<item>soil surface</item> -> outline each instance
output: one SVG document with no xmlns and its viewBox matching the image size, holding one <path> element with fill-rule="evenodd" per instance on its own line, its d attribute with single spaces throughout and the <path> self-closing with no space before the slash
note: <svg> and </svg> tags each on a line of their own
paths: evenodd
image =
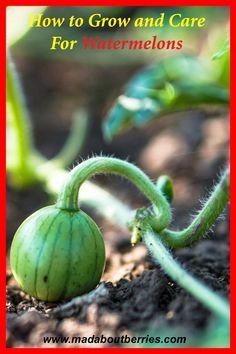
<svg viewBox="0 0 236 354">
<path fill-rule="evenodd" d="M 200 206 L 200 202 L 209 192 L 228 159 L 229 132 L 227 111 L 216 109 L 187 112 L 170 116 L 154 122 L 139 130 L 133 129 L 117 138 L 110 145 L 106 145 L 102 139 L 101 122 L 113 100 L 121 91 L 122 87 L 133 73 L 134 69 L 119 70 L 115 68 L 87 69 L 77 64 L 67 63 L 38 63 L 36 71 L 35 61 L 18 60 L 17 65 L 21 73 L 32 114 L 35 137 L 38 149 L 48 157 L 54 156 L 62 144 L 68 131 L 70 116 L 74 109 L 82 104 L 89 108 L 92 119 L 88 138 L 78 158 L 102 152 L 133 161 L 146 171 L 151 178 L 155 178 L 161 174 L 168 174 L 173 178 L 175 189 L 175 198 L 173 204 L 173 228 L 180 228 L 187 224 L 190 218 Z M 32 298 L 19 289 L 10 271 L 9 262 L 9 247 L 15 231 L 22 221 L 31 213 L 41 207 L 49 204 L 49 198 L 39 186 L 23 191 L 17 191 L 8 185 L 7 212 L 7 244 L 8 248 L 7 261 L 7 347 L 61 347 L 110 346 L 114 344 L 44 343 L 43 337 L 48 336 L 109 336 L 113 337 L 125 335 L 136 336 L 154 335 L 161 336 L 182 335 L 191 343 L 191 338 L 205 332 L 213 319 L 212 314 L 190 295 L 178 286 L 152 261 L 143 243 L 131 248 L 129 231 L 114 226 L 109 221 L 97 217 L 92 210 L 87 210 L 103 230 L 106 247 L 107 260 L 105 270 L 100 287 L 101 292 L 90 301 L 89 296 L 82 299 L 80 304 L 63 311 L 63 303 L 46 303 Z M 172 252 L 184 267 L 221 295 L 228 297 L 229 291 L 229 214 L 227 209 L 224 216 L 204 239 L 191 247 Z M 122 200 L 135 208 L 146 205 L 145 199 L 126 181 L 113 177 L 99 177 L 94 181 L 111 191 Z M 32 88 L 32 82 L 38 82 L 37 89 Z M 70 81 L 70 85 L 63 84 Z"/>
</svg>

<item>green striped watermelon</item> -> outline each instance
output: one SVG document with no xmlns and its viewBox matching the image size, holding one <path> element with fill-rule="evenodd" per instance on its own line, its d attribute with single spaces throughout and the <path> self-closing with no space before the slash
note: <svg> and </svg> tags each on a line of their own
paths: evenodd
<svg viewBox="0 0 236 354">
<path fill-rule="evenodd" d="M 49 206 L 39 210 L 26 219 L 16 232 L 11 246 L 10 257 L 11 268 L 14 276 L 19 285 L 25 292 L 38 299 L 50 302 L 67 299 L 86 293 L 96 287 L 100 280 L 104 269 L 105 259 L 105 250 L 103 238 L 99 229 L 95 223 L 87 214 L 82 211 L 69 211 L 60 209 L 54 206 Z"/>
</svg>

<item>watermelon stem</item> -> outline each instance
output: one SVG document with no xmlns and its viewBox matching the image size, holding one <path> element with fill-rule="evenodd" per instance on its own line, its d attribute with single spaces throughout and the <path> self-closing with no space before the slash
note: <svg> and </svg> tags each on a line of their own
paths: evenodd
<svg viewBox="0 0 236 354">
<path fill-rule="evenodd" d="M 116 158 L 108 157 L 102 157 L 94 157 L 84 161 L 73 169 L 68 174 L 57 201 L 57 207 L 62 209 L 74 211 L 79 210 L 78 201 L 78 197 L 81 186 L 86 180 L 97 174 L 105 174 L 109 173 L 122 176 L 128 179 L 137 186 L 137 187 L 152 203 L 154 211 L 152 214 L 152 224 L 155 228 L 155 230 L 161 231 L 169 225 L 171 221 L 171 211 L 170 206 L 163 194 L 156 188 L 156 186 L 142 170 L 130 163 Z"/>
</svg>

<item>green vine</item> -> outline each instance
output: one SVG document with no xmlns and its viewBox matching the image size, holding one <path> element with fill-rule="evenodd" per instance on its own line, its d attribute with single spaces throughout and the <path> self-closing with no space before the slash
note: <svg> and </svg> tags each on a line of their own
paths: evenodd
<svg viewBox="0 0 236 354">
<path fill-rule="evenodd" d="M 228 302 L 216 294 L 211 290 L 204 284 L 197 280 L 184 269 L 173 257 L 166 246 L 163 243 L 161 237 L 157 234 L 149 227 L 143 232 L 143 239 L 150 253 L 154 259 L 171 278 L 174 281 L 180 286 L 189 292 L 193 296 L 198 300 L 207 308 L 212 311 L 215 315 L 223 318 L 229 321 L 230 315 L 230 311 Z"/>
<path fill-rule="evenodd" d="M 123 176 L 133 182 L 153 204 L 155 208 L 155 218 L 153 221 L 157 230 L 161 231 L 170 224 L 171 218 L 171 213 L 169 205 L 164 196 L 158 191 L 156 187 L 151 181 L 146 174 L 137 167 L 127 162 L 115 158 L 103 157 L 94 157 L 83 162 L 73 169 L 68 175 L 64 185 L 58 197 L 57 206 L 62 209 L 71 210 L 75 211 L 79 210 L 78 203 L 78 196 L 81 185 L 88 179 L 92 177 L 93 175 L 101 173 L 111 173 Z"/>
<path fill-rule="evenodd" d="M 165 237 L 170 232 L 166 229 L 171 221 L 171 213 L 169 204 L 166 197 L 173 195 L 172 181 L 164 175 L 156 185 L 137 167 L 128 162 L 113 158 L 105 157 L 94 157 L 83 162 L 74 168 L 67 176 L 59 194 L 56 205 L 41 209 L 26 220 L 24 224 L 20 227 L 15 235 L 11 251 L 11 262 L 16 278 L 23 288 L 42 299 L 51 299 L 51 301 L 82 293 L 96 284 L 101 276 L 104 259 L 104 251 L 101 243 L 101 262 L 99 272 L 95 279 L 84 275 L 83 288 L 74 288 L 74 285 L 67 289 L 66 285 L 61 285 L 59 274 L 53 275 L 52 269 L 59 269 L 64 275 L 65 271 L 64 262 L 68 272 L 72 263 L 68 263 L 68 258 L 72 257 L 68 252 L 65 244 L 74 240 L 76 246 L 77 232 L 90 233 L 89 228 L 93 229 L 94 236 L 96 235 L 97 241 L 101 238 L 95 224 L 80 208 L 78 203 L 79 193 L 83 183 L 87 183 L 87 179 L 99 173 L 110 173 L 120 175 L 132 181 L 152 203 L 152 207 L 138 209 L 131 223 L 133 244 L 137 243 L 142 237 L 155 261 L 159 263 L 169 276 L 178 284 L 190 293 L 211 311 L 222 318 L 229 320 L 229 305 L 226 300 L 217 295 L 200 282 L 194 278 L 176 262 L 168 250 L 168 246 L 173 247 L 181 247 L 202 237 L 223 210 L 229 199 L 229 169 L 227 168 L 205 205 L 190 225 L 183 234 L 181 241 L 174 243 L 172 239 Z M 24 275 L 24 258 L 28 251 L 29 246 L 32 253 L 35 246 L 37 255 L 37 243 L 41 244 L 40 237 L 44 238 L 42 247 L 46 257 L 39 257 L 35 260 L 31 259 L 27 267 L 28 271 L 32 270 L 34 276 L 29 274 L 25 280 Z M 56 260 L 51 264 L 54 252 L 50 242 L 45 240 L 53 238 L 56 245 L 57 236 L 64 227 L 68 235 L 58 241 L 59 250 L 65 249 L 61 261 L 60 266 L 55 264 Z M 50 277 L 47 287 L 37 274 L 39 269 L 44 269 L 42 275 L 45 279 L 49 271 Z M 116 217 L 119 224 L 124 224 L 122 207 L 117 209 Z M 84 263 L 79 266 L 88 270 L 91 259 L 84 258 Z M 32 233 L 29 245 L 27 240 L 29 228 Z M 83 242 L 79 248 L 82 258 L 84 244 Z M 97 250 L 92 257 L 99 257 L 100 251 Z M 48 290 L 54 288 L 54 283 L 59 292 Z M 37 236 L 40 229 L 43 236 Z M 36 279 L 32 285 L 31 279 Z M 208 222 L 201 222 L 207 218 Z M 130 215 L 129 209 L 124 206 Z M 71 245 L 68 249 L 72 252 Z M 17 252 L 20 246 L 20 254 Z M 161 193 L 165 191 L 167 195 Z"/>
<path fill-rule="evenodd" d="M 181 231 L 174 231 L 166 229 L 160 232 L 160 237 L 165 243 L 171 247 L 175 248 L 186 247 L 197 241 L 205 235 L 215 223 L 217 218 L 219 217 L 225 208 L 229 201 L 230 197 L 230 169 L 228 165 L 216 186 L 213 190 L 208 199 L 203 205 L 202 209 L 199 212 L 188 227 Z"/>
<path fill-rule="evenodd" d="M 170 222 L 170 209 L 167 199 L 171 200 L 173 196 L 173 188 L 171 180 L 166 176 L 162 176 L 158 179 L 156 187 L 143 172 L 135 166 L 127 162 L 112 158 L 104 157 L 95 157 L 83 162 L 73 169 L 68 175 L 57 201 L 57 207 L 66 210 L 75 211 L 79 210 L 78 203 L 78 195 L 82 184 L 89 178 L 98 173 L 114 173 L 130 179 L 150 200 L 154 204 L 156 208 L 146 208 L 138 209 L 134 218 L 130 225 L 132 229 L 132 234 L 131 243 L 136 244 L 142 237 L 148 249 L 156 262 L 158 262 L 171 278 L 178 284 L 188 291 L 205 306 L 215 314 L 225 319 L 229 320 L 229 306 L 228 302 L 213 292 L 207 287 L 193 277 L 174 260 L 167 247 L 184 247 L 204 236 L 222 212 L 229 200 L 229 167 L 227 167 L 221 177 L 219 182 L 214 189 L 206 203 L 190 225 L 185 230 L 178 232 L 174 232 L 165 228 Z M 164 198 L 160 197 L 161 190 Z M 158 224 L 159 230 L 156 227 Z"/>
</svg>

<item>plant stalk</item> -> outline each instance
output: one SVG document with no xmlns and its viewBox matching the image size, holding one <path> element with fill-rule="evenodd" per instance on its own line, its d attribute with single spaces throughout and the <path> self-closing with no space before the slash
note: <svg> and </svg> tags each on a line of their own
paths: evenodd
<svg viewBox="0 0 236 354">
<path fill-rule="evenodd" d="M 31 167 L 32 155 L 34 151 L 32 140 L 30 121 L 27 110 L 25 106 L 24 98 L 22 94 L 22 90 L 20 84 L 13 62 L 12 61 L 8 52 L 7 59 L 6 71 L 7 89 L 7 99 L 8 107 L 11 113 L 10 117 L 13 128 L 16 132 L 15 136 L 16 142 L 16 147 L 17 167 L 18 173 L 22 174 L 21 180 L 23 176 L 31 175 L 33 172 Z"/>
<path fill-rule="evenodd" d="M 145 173 L 137 167 L 130 163 L 119 159 L 106 157 L 93 157 L 81 163 L 77 166 L 68 174 L 63 187 L 58 197 L 57 206 L 62 209 L 70 210 L 74 211 L 79 210 L 78 202 L 78 198 L 80 187 L 86 180 L 99 173 L 110 173 L 122 176 L 130 180 L 152 203 L 155 209 L 155 228 L 160 231 L 169 225 L 171 218 L 171 212 L 169 204 L 160 191 L 158 191 L 156 187 Z"/>
<path fill-rule="evenodd" d="M 143 239 L 149 251 L 155 260 L 162 268 L 172 279 L 174 281 L 192 295 L 198 300 L 207 308 L 212 311 L 215 315 L 225 319 L 228 321 L 230 318 L 230 312 L 229 303 L 221 297 L 216 294 L 205 285 L 196 279 L 185 270 L 173 257 L 167 248 L 157 234 L 149 227 L 143 234 Z"/>
<path fill-rule="evenodd" d="M 198 240 L 204 236 L 210 229 L 214 224 L 225 208 L 228 203 L 230 199 L 230 169 L 228 165 L 224 172 L 221 176 L 219 181 L 212 192 L 200 211 L 188 227 L 181 231 L 174 231 L 166 229 L 160 232 L 160 238 L 169 246 L 175 248 L 185 247 L 190 245 Z"/>
<path fill-rule="evenodd" d="M 126 205 L 120 200 L 114 196 L 108 191 L 93 183 L 89 181 L 85 181 L 80 189 L 79 198 L 81 204 L 93 209 L 93 212 L 106 219 L 110 222 L 121 227 L 127 228 L 128 223 L 133 219 L 135 212 L 131 208 Z M 60 192 L 67 177 L 68 173 L 65 169 L 59 168 L 49 161 L 44 164 L 38 166 L 37 173 L 40 177 L 44 184 L 45 189 L 50 195 L 57 196 Z"/>
</svg>

